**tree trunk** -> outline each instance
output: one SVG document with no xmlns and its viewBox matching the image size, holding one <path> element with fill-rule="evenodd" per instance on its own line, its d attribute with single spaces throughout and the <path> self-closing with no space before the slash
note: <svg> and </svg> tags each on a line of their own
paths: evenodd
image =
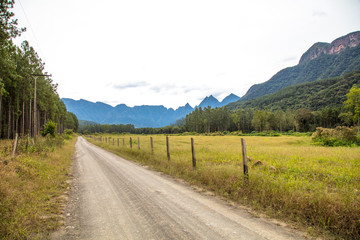
<svg viewBox="0 0 360 240">
<path fill-rule="evenodd" d="M 37 112 L 36 97 L 36 77 L 34 77 L 34 115 L 33 119 L 34 125 L 33 129 L 34 133 L 33 135 L 36 136 L 38 131 L 37 124 L 38 119 L 37 118 Z"/>
<path fill-rule="evenodd" d="M 10 100 L 8 108 L 8 124 L 7 135 L 7 139 L 10 139 L 11 123 L 11 100 Z"/>
<path fill-rule="evenodd" d="M 29 103 L 29 126 L 28 133 L 30 137 L 32 134 L 32 127 L 31 129 L 32 125 L 32 111 L 31 102 L 32 102 L 30 98 Z"/>
<path fill-rule="evenodd" d="M 39 135 L 40 131 L 40 125 L 41 127 L 40 120 L 40 112 L 41 111 L 37 110 L 37 117 L 36 115 L 37 120 L 37 124 L 36 131 L 37 129 L 36 134 L 36 136 Z"/>
<path fill-rule="evenodd" d="M 2 138 L 2 94 L 0 94 L 0 138 Z"/>
<path fill-rule="evenodd" d="M 21 137 L 25 136 L 24 135 L 25 127 L 25 88 L 23 88 L 22 104 L 22 108 L 21 123 Z"/>
<path fill-rule="evenodd" d="M 13 133 L 13 135 L 12 133 L 13 137 L 14 139 L 16 134 L 14 133 L 18 133 L 19 129 L 18 126 L 19 128 L 19 120 L 17 115 L 15 118 L 15 111 L 13 117 L 14 115 L 14 126 L 15 130 L 14 128 Z"/>
</svg>

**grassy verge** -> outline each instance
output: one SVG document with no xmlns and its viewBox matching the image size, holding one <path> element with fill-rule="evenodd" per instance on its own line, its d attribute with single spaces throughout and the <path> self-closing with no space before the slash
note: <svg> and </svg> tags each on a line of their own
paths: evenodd
<svg viewBox="0 0 360 240">
<path fill-rule="evenodd" d="M 36 146 L 29 146 L 28 150 L 33 153 L 20 153 L 13 158 L 10 158 L 9 153 L 11 149 L 11 142 L 7 140 L 0 140 L 0 174 L 1 178 L 0 185 L 0 239 L 44 239 L 48 238 L 50 232 L 60 226 L 62 219 L 60 215 L 62 210 L 60 206 L 64 204 L 64 194 L 68 185 L 66 181 L 69 177 L 70 168 L 72 160 L 71 159 L 74 149 L 76 138 L 66 140 L 62 147 L 54 147 L 54 144 L 47 145 L 45 139 L 39 139 Z"/>
<path fill-rule="evenodd" d="M 250 180 L 248 185 L 243 181 L 240 136 L 194 136 L 197 161 L 197 170 L 192 169 L 190 136 L 170 136 L 170 161 L 167 160 L 165 136 L 153 136 L 154 142 L 154 154 L 151 153 L 150 142 L 150 136 L 139 135 L 137 136 L 103 135 L 103 137 L 112 138 L 106 142 L 90 139 L 94 143 L 125 157 L 137 161 L 174 176 L 182 178 L 191 183 L 216 192 L 218 194 L 265 212 L 270 216 L 301 223 L 310 234 L 329 234 L 325 238 L 360 239 L 360 147 L 338 147 L 332 148 L 313 145 L 310 138 L 306 136 L 297 137 L 293 136 L 265 137 L 246 136 L 247 151 L 252 160 L 250 164 Z M 132 149 L 130 149 L 129 137 L 133 138 Z M 141 144 L 138 150 L 138 137 Z M 125 138 L 125 147 L 121 139 Z M 119 137 L 119 146 L 116 144 Z"/>
</svg>

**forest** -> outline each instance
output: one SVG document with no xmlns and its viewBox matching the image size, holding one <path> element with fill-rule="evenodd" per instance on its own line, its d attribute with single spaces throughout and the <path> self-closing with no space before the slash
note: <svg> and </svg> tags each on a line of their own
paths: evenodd
<svg viewBox="0 0 360 240">
<path fill-rule="evenodd" d="M 315 131 L 317 127 L 332 128 L 339 126 L 352 126 L 359 125 L 360 97 L 359 88 L 357 84 L 360 83 L 360 72 L 358 71 L 339 77 L 288 87 L 278 92 L 244 102 L 241 101 L 227 105 L 232 109 L 228 111 L 227 107 L 215 109 L 207 108 L 202 109 L 200 108 L 187 115 L 185 119 L 184 130 L 191 132 L 193 131 L 201 133 L 220 131 L 241 131 L 242 133 L 274 131 L 282 132 L 293 131 L 304 132 Z"/>
<path fill-rule="evenodd" d="M 26 41 L 22 42 L 20 47 L 14 44 L 14 39 L 22 34 L 27 29 L 18 27 L 17 19 L 14 19 L 14 14 L 11 10 L 15 1 L 7 0 L 1 0 L 0 11 L 0 97 L 0 138 L 13 138 L 17 132 L 20 136 L 28 135 L 35 136 L 39 134 L 46 123 L 50 120 L 57 124 L 57 132 L 62 133 L 65 129 L 70 128 L 77 131 L 77 119 L 75 115 L 67 112 L 65 105 L 60 99 L 57 93 L 57 84 L 53 83 L 51 75 L 44 70 L 45 64 L 31 45 Z"/>
</svg>

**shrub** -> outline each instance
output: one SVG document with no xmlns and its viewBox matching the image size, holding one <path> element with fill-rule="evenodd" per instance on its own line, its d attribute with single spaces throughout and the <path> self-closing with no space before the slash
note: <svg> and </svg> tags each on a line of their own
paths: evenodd
<svg viewBox="0 0 360 240">
<path fill-rule="evenodd" d="M 56 136 L 56 132 L 57 124 L 55 123 L 51 120 L 49 121 L 45 124 L 45 128 L 44 129 L 41 133 L 44 137 L 48 134 L 50 134 L 51 137 L 55 137 Z"/>
<path fill-rule="evenodd" d="M 312 135 L 312 139 L 313 141 L 321 143 L 326 146 L 350 146 L 354 144 L 359 144 L 359 138 L 358 138 L 356 129 L 343 126 L 339 126 L 334 129 L 331 129 L 319 127 L 316 130 Z"/>
<path fill-rule="evenodd" d="M 65 129 L 64 133 L 67 135 L 72 135 L 73 133 L 73 129 Z"/>
</svg>

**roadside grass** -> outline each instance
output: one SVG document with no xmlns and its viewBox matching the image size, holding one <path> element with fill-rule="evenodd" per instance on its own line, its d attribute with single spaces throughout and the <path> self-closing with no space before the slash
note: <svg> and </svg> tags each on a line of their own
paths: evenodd
<svg viewBox="0 0 360 240">
<path fill-rule="evenodd" d="M 39 138 L 37 150 L 29 148 L 33 152 L 29 153 L 20 153 L 13 158 L 10 157 L 11 147 L 12 143 L 8 140 L 0 140 L 0 174 L 1 178 L 0 185 L 0 239 L 45 239 L 49 238 L 49 233 L 59 227 L 63 221 L 61 214 L 63 210 L 66 199 L 64 195 L 68 186 L 66 181 L 69 177 L 71 162 L 71 157 L 74 151 L 76 137 L 66 140 L 62 148 L 51 146 L 45 149 L 45 139 Z"/>
<path fill-rule="evenodd" d="M 240 136 L 194 136 L 197 165 L 196 171 L 192 167 L 190 136 L 169 136 L 171 161 L 167 161 L 166 148 L 166 140 L 164 135 L 158 135 L 152 136 L 154 141 L 154 154 L 151 153 L 150 142 L 150 136 L 144 135 L 101 135 L 112 139 L 106 143 L 88 138 L 93 143 L 127 158 L 151 166 L 155 169 L 176 177 L 182 178 L 191 183 L 213 191 L 218 194 L 264 212 L 270 216 L 297 223 L 298 227 L 305 228 L 309 234 L 315 236 L 321 234 L 327 238 L 339 239 L 360 239 L 360 147 L 326 147 L 313 145 L 310 137 L 306 136 L 297 137 L 293 136 L 267 137 L 246 136 L 247 154 L 250 158 L 249 167 L 249 184 L 244 183 L 243 174 L 241 146 Z M 130 149 L 129 136 L 133 139 L 132 149 Z M 139 151 L 137 143 L 139 137 L 141 146 Z M 121 139 L 125 138 L 125 147 Z M 119 148 L 116 142 L 119 137 Z"/>
</svg>

